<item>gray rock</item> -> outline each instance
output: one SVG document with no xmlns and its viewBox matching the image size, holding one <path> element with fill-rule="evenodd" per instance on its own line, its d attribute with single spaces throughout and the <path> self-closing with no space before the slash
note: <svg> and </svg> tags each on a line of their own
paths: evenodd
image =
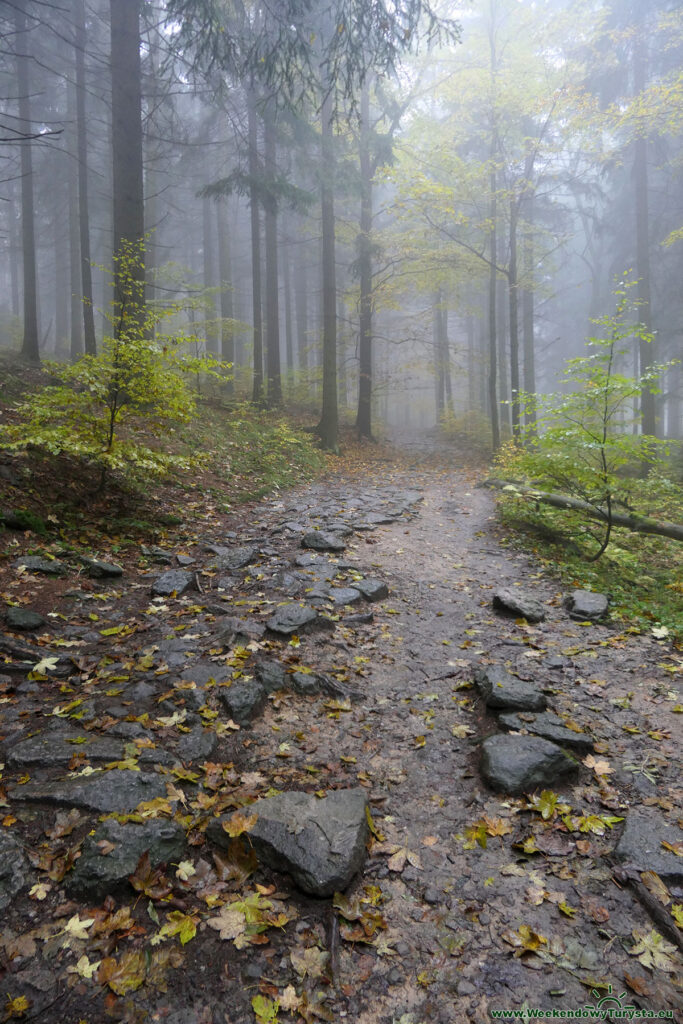
<svg viewBox="0 0 683 1024">
<path fill-rule="evenodd" d="M 267 627 L 272 631 L 284 635 L 290 635 L 302 632 L 308 629 L 320 627 L 325 628 L 333 628 L 333 624 L 319 615 L 315 609 L 309 606 L 293 602 L 284 604 L 277 608 L 267 623 Z"/>
<path fill-rule="evenodd" d="M 114 769 L 109 771 L 98 771 L 91 775 L 52 781 L 39 781 L 13 787 L 10 792 L 11 799 L 20 802 L 43 803 L 56 806 L 78 807 L 103 813 L 121 812 L 126 813 L 132 812 L 140 802 L 166 795 L 166 782 L 162 775 L 132 771 Z"/>
<path fill-rule="evenodd" d="M 375 578 L 366 578 L 359 581 L 355 581 L 353 585 L 363 596 L 368 601 L 373 602 L 383 600 L 388 597 L 389 591 L 385 582 Z"/>
<path fill-rule="evenodd" d="M 86 569 L 87 575 L 92 578 L 113 578 L 123 576 L 123 569 L 120 565 L 107 562 L 81 555 L 79 559 Z"/>
<path fill-rule="evenodd" d="M 319 551 L 332 551 L 339 552 L 344 551 L 346 546 L 341 536 L 336 532 L 320 530 L 321 531 L 312 530 L 306 532 L 303 537 L 301 543 L 303 547 Z"/>
<path fill-rule="evenodd" d="M 258 547 L 249 545 L 230 548 L 221 548 L 217 553 L 217 557 L 213 560 L 211 564 L 221 571 L 232 571 L 244 568 L 253 562 L 256 558 L 258 554 Z"/>
<path fill-rule="evenodd" d="M 246 725 L 263 710 L 267 697 L 264 687 L 255 679 L 238 681 L 228 688 L 222 688 L 219 692 L 219 699 L 232 720 L 241 725 Z"/>
<path fill-rule="evenodd" d="M 32 631 L 40 628 L 46 624 L 46 619 L 40 614 L 30 610 L 19 607 L 10 607 L 6 615 L 7 625 L 11 630 L 22 631 Z"/>
<path fill-rule="evenodd" d="M 64 563 L 39 556 L 24 555 L 16 559 L 12 564 L 13 568 L 24 568 L 29 572 L 55 576 L 63 576 L 67 574 L 68 568 Z"/>
<path fill-rule="evenodd" d="M 217 735 L 212 731 L 197 726 L 188 733 L 181 735 L 176 748 L 176 753 L 179 759 L 186 763 L 197 761 L 201 762 L 212 756 L 217 744 Z"/>
<path fill-rule="evenodd" d="M 148 547 L 141 545 L 141 553 L 151 561 L 157 564 L 166 564 L 171 565 L 173 562 L 173 554 L 170 552 L 155 545 Z"/>
<path fill-rule="evenodd" d="M 223 616 L 219 622 L 216 637 L 220 644 L 226 647 L 245 645 L 251 641 L 261 639 L 265 632 L 265 625 L 254 618 L 243 619 L 232 616 Z"/>
<path fill-rule="evenodd" d="M 498 665 L 475 668 L 474 673 L 475 685 L 488 707 L 497 709 L 541 711 L 548 705 L 545 696 L 532 685 L 511 675 L 506 669 Z"/>
<path fill-rule="evenodd" d="M 667 821 L 661 812 L 653 808 L 634 808 L 629 811 L 623 833 L 615 849 L 615 857 L 620 861 L 632 866 L 639 872 L 648 870 L 656 873 L 667 883 L 675 885 L 683 885 L 683 859 L 661 845 L 663 841 L 673 844 L 682 842 L 683 834 L 676 823 Z"/>
<path fill-rule="evenodd" d="M 489 737 L 482 743 L 480 767 L 483 777 L 493 789 L 511 794 L 519 794 L 541 787 L 547 788 L 563 775 L 578 770 L 578 762 L 557 745 L 539 737 L 502 734 Z"/>
<path fill-rule="evenodd" d="M 190 681 L 203 688 L 212 680 L 216 683 L 220 683 L 225 681 L 231 677 L 232 673 L 232 669 L 218 663 L 205 660 L 197 660 L 188 665 L 184 666 L 180 678 L 185 681 Z"/>
<path fill-rule="evenodd" d="M 351 587 L 330 587 L 328 596 L 336 605 L 343 606 L 358 603 L 361 599 L 361 594 L 359 590 Z"/>
<path fill-rule="evenodd" d="M 21 767 L 60 765 L 67 765 L 76 754 L 84 754 L 89 761 L 113 761 L 123 758 L 123 742 L 103 737 L 95 737 L 89 734 L 67 729 L 51 729 L 29 737 L 15 744 L 7 750 L 5 756 L 8 764 Z"/>
<path fill-rule="evenodd" d="M 541 602 L 533 598 L 520 589 L 513 588 L 507 589 L 502 588 L 495 591 L 493 595 L 492 604 L 494 609 L 525 618 L 529 623 L 537 623 L 543 621 L 546 616 L 545 609 Z"/>
<path fill-rule="evenodd" d="M 571 618 L 580 621 L 600 621 L 607 615 L 609 604 L 609 599 L 605 594 L 582 590 L 575 590 L 565 600 Z"/>
<path fill-rule="evenodd" d="M 365 845 L 368 829 L 366 816 L 367 796 L 361 787 L 330 792 L 323 799 L 301 792 L 285 792 L 250 805 L 249 812 L 258 814 L 258 820 L 248 837 L 260 860 L 275 870 L 289 873 L 305 893 L 323 897 L 345 890 L 365 860 Z M 226 848 L 230 840 L 221 825 L 222 819 L 214 819 L 207 828 L 207 834 L 213 842 Z"/>
<path fill-rule="evenodd" d="M 128 878 L 135 870 L 141 856 L 148 851 L 152 867 L 180 860 L 185 849 L 185 834 L 183 828 L 175 822 L 161 819 L 152 819 L 141 823 L 130 822 L 123 825 L 113 820 L 106 821 L 91 835 L 86 838 L 82 851 L 73 871 L 65 877 L 65 890 L 71 895 L 90 900 L 101 901 L 104 897 L 129 887 Z M 98 845 L 102 841 L 114 844 L 114 849 L 104 855 Z"/>
<path fill-rule="evenodd" d="M 326 680 L 324 676 L 314 673 L 306 673 L 298 671 L 293 673 L 288 679 L 289 687 L 293 692 L 303 696 L 314 696 L 324 692 L 329 692 Z"/>
<path fill-rule="evenodd" d="M 180 569 L 174 569 L 161 574 L 154 582 L 152 586 L 152 596 L 170 596 L 174 593 L 179 596 L 191 587 L 194 583 L 194 578 L 192 574 Z"/>
<path fill-rule="evenodd" d="M 353 624 L 364 625 L 373 623 L 374 619 L 374 614 L 371 612 L 366 612 L 348 616 L 344 620 L 344 625 L 349 625 Z"/>
<path fill-rule="evenodd" d="M 16 895 L 26 883 L 28 878 L 28 864 L 21 846 L 9 833 L 3 830 L 0 834 L 0 911 L 5 909 L 9 906 Z"/>
<path fill-rule="evenodd" d="M 593 750 L 594 738 L 588 733 L 578 733 L 568 728 L 560 717 L 550 712 L 537 715 L 520 715 L 512 713 L 499 714 L 498 721 L 504 728 L 517 731 L 523 730 L 551 741 L 561 746 L 570 746 L 585 753 Z"/>
<path fill-rule="evenodd" d="M 178 554 L 176 556 L 176 560 L 179 566 L 183 567 L 187 567 L 196 563 L 196 559 L 190 556 Z"/>
<path fill-rule="evenodd" d="M 255 665 L 255 673 L 256 677 L 267 693 L 271 693 L 280 689 L 284 689 L 287 685 L 288 677 L 284 668 L 279 662 L 268 659 L 262 659 Z"/>
</svg>

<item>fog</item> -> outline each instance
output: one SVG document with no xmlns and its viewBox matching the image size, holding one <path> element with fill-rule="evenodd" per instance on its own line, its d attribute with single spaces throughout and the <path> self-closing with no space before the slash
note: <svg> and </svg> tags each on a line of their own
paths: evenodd
<svg viewBox="0 0 683 1024">
<path fill-rule="evenodd" d="M 122 240 L 144 239 L 145 301 L 173 306 L 173 324 L 233 367 L 221 396 L 298 409 L 321 421 L 323 445 L 335 447 L 338 423 L 355 425 L 362 436 L 417 433 L 445 424 L 450 431 L 495 447 L 525 424 L 518 394 L 553 392 L 566 359 L 582 354 L 598 318 L 611 315 L 615 282 L 637 279 L 638 317 L 655 336 L 649 345 L 630 343 L 619 370 L 631 375 L 682 355 L 683 159 L 683 17 L 679 4 L 662 0 L 495 0 L 402 6 L 423 20 L 400 27 L 363 22 L 360 0 L 318 4 L 316 33 L 303 4 L 288 0 L 280 13 L 252 4 L 240 12 L 209 0 L 143 4 L 138 0 L 11 0 L 0 8 L 0 348 L 29 360 L 73 360 L 100 347 L 112 301 L 112 257 Z M 662 370 L 659 394 L 641 408 L 644 432 L 683 438 L 683 374 L 676 363 Z M 453 20 L 430 32 L 431 15 Z"/>
</svg>

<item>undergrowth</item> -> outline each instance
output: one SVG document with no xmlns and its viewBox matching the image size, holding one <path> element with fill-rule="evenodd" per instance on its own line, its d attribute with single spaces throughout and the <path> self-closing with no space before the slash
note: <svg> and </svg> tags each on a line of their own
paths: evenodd
<svg viewBox="0 0 683 1024">
<path fill-rule="evenodd" d="M 615 529 L 610 546 L 599 561 L 587 562 L 583 548 L 590 544 L 590 527 L 579 514 L 557 510 L 503 495 L 499 503 L 499 516 L 513 544 L 531 550 L 547 572 L 561 580 L 567 588 L 606 593 L 611 597 L 611 619 L 643 632 L 665 629 L 672 640 L 683 642 L 683 545 L 667 538 L 637 534 L 624 529 Z M 667 503 L 670 518 L 680 518 L 680 489 L 677 495 L 671 490 Z"/>
</svg>

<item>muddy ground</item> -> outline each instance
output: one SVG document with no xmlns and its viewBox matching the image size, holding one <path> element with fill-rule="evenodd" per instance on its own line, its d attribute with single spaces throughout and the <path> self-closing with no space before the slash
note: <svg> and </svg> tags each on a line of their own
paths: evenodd
<svg viewBox="0 0 683 1024">
<path fill-rule="evenodd" d="M 150 727 L 157 747 L 173 750 L 180 721 L 169 720 L 169 693 L 180 715 L 186 702 L 173 680 L 192 677 L 152 651 L 171 636 L 184 638 L 187 665 L 197 656 L 245 676 L 262 656 L 279 660 L 289 672 L 304 667 L 339 682 L 341 698 L 277 691 L 252 723 L 237 729 L 220 714 L 203 717 L 203 728 L 219 732 L 210 758 L 189 760 L 167 780 L 181 797 L 159 813 L 185 822 L 191 874 L 169 865 L 167 886 L 119 892 L 97 905 L 68 896 L 68 876 L 98 815 L 88 811 L 64 834 L 66 809 L 22 799 L 20 787 L 65 775 L 48 756 L 31 767 L 6 765 L 0 782 L 2 827 L 30 856 L 25 881 L 2 916 L 0 984 L 6 1015 L 54 1024 L 94 1024 L 105 1019 L 192 1024 L 245 1024 L 254 1020 L 327 1020 L 369 1024 L 488 1022 L 499 1010 L 573 1010 L 598 1003 L 677 1015 L 683 1005 L 675 916 L 682 889 L 623 869 L 612 856 L 630 810 L 645 807 L 669 826 L 681 825 L 681 655 L 663 638 L 625 633 L 610 624 L 583 624 L 569 619 L 560 586 L 511 545 L 496 522 L 493 496 L 475 486 L 478 475 L 418 449 L 411 455 L 376 454 L 371 475 L 340 476 L 249 506 L 231 518 L 211 518 L 168 551 L 193 560 L 198 590 L 150 604 L 150 582 L 163 569 L 129 551 L 122 580 L 102 583 L 28 577 L 4 563 L 2 583 L 5 598 L 30 593 L 30 607 L 52 617 L 36 637 L 16 639 L 76 658 L 67 674 L 26 682 L 18 654 L 8 654 L 0 715 L 3 750 L 50 725 L 56 708 L 81 697 L 86 730 L 106 736 L 117 722 L 155 715 L 164 696 L 166 723 Z M 242 873 L 217 862 L 203 834 L 216 792 L 229 792 L 235 807 L 275 790 L 320 792 L 357 785 L 367 789 L 374 824 L 365 867 L 347 893 L 347 913 L 297 892 L 290 879 L 249 862 L 247 837 Z M 577 774 L 547 787 L 556 796 L 494 794 L 479 776 L 479 744 L 500 728 L 472 685 L 474 667 L 499 664 L 546 692 L 551 709 L 594 738 L 592 754 L 579 753 Z M 379 603 L 330 608 L 334 629 L 286 640 L 267 634 L 236 650 L 216 641 L 221 609 L 263 622 L 294 586 L 286 577 L 301 550 L 298 526 L 315 525 L 321 514 L 358 519 L 356 509 L 390 507 L 393 495 L 410 495 L 411 504 L 392 522 L 352 532 L 336 561 L 346 565 L 336 583 L 350 585 L 359 573 L 386 581 L 390 596 Z M 286 921 L 239 939 L 222 939 L 209 921 L 220 903 L 251 895 L 283 906 Z M 259 546 L 258 558 L 219 588 L 220 575 L 202 569 L 206 541 Z M 491 594 L 498 586 L 519 587 L 545 603 L 548 618 L 537 625 L 492 611 Z M 174 910 L 194 923 L 185 934 L 157 935 Z M 666 935 L 647 910 L 647 896 L 671 926 Z M 141 680 L 149 683 L 145 702 L 125 698 Z M 40 547 L 35 538 L 21 534 L 16 552 Z M 218 709 L 209 685 L 205 707 Z M 72 771 L 88 766 L 87 757 L 74 760 Z"/>
</svg>

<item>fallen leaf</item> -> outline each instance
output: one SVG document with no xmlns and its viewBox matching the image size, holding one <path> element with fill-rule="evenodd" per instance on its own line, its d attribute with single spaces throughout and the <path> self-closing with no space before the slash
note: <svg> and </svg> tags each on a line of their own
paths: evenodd
<svg viewBox="0 0 683 1024">
<path fill-rule="evenodd" d="M 632 933 L 636 942 L 629 952 L 633 956 L 637 956 L 641 964 L 651 970 L 658 970 L 668 973 L 676 972 L 676 964 L 672 958 L 672 954 L 676 955 L 676 947 L 665 941 L 657 931 L 653 930 L 647 934 L 635 928 Z"/>
<path fill-rule="evenodd" d="M 235 838 L 252 830 L 256 824 L 258 817 L 258 813 L 248 814 L 241 811 L 237 811 L 231 816 L 229 820 L 222 822 L 222 828 L 230 837 Z"/>
<path fill-rule="evenodd" d="M 107 985 L 116 995 L 124 995 L 141 987 L 144 982 L 146 973 L 146 953 L 142 950 L 124 953 L 119 961 L 112 957 L 108 957 L 102 960 L 98 970 L 97 979 L 100 984 Z"/>
<path fill-rule="evenodd" d="M 299 976 L 303 978 L 307 975 L 312 978 L 318 978 L 322 976 L 325 967 L 329 958 L 329 952 L 320 949 L 316 946 L 303 948 L 299 947 L 293 949 L 290 953 L 290 959 L 294 968 Z"/>
</svg>

